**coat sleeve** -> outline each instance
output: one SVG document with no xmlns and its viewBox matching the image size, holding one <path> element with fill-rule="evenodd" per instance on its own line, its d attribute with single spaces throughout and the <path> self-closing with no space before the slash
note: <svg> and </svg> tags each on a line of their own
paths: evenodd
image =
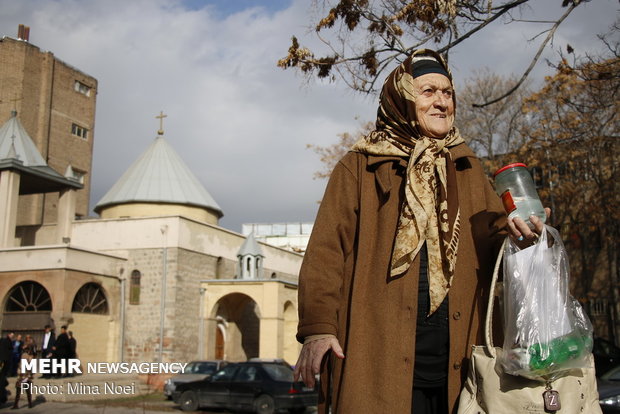
<svg viewBox="0 0 620 414">
<path fill-rule="evenodd" d="M 342 301 L 342 288 L 347 259 L 352 254 L 357 231 L 359 200 L 359 187 L 357 173 L 360 154 L 349 153 L 336 166 L 331 175 L 315 221 L 313 229 L 300 271 L 298 296 L 299 300 L 299 321 L 297 338 L 302 344 L 306 336 L 319 334 L 330 334 L 337 335 L 338 314 Z"/>
</svg>

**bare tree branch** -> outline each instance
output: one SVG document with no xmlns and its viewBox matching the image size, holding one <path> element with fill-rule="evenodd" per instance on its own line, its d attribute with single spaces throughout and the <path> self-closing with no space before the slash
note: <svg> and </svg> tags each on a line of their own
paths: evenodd
<svg viewBox="0 0 620 414">
<path fill-rule="evenodd" d="M 553 37 L 558 27 L 565 19 L 580 3 L 578 2 L 572 2 L 569 8 L 564 14 L 554 25 L 549 32 L 546 38 L 540 46 L 535 56 L 531 61 L 529 66 L 523 74 L 519 81 L 511 88 L 503 94 L 496 98 L 481 104 L 473 104 L 474 107 L 479 108 L 487 106 L 497 102 L 505 98 L 516 91 L 526 79 L 538 61 L 547 44 Z"/>
</svg>

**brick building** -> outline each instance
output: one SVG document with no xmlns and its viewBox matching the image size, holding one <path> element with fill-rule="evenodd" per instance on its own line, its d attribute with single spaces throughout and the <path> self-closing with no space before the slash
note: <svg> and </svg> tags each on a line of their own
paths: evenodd
<svg viewBox="0 0 620 414">
<path fill-rule="evenodd" d="M 76 192 L 76 217 L 88 216 L 95 119 L 95 107 L 97 91 L 97 80 L 55 57 L 52 52 L 42 50 L 28 41 L 29 29 L 20 24 L 17 38 L 5 36 L 0 39 L 0 124 L 4 124 L 11 116 L 12 110 L 20 113 L 20 120 L 48 165 L 58 173 L 76 178 L 84 187 Z M 18 226 L 35 226 L 56 222 L 58 197 L 54 192 L 20 196 L 19 205 Z"/>
</svg>

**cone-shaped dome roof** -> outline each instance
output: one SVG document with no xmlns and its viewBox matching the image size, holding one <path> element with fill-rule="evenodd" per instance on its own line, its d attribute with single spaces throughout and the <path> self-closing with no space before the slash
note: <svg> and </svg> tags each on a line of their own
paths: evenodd
<svg viewBox="0 0 620 414">
<path fill-rule="evenodd" d="M 75 180 L 65 177 L 50 167 L 42 156 L 35 144 L 17 117 L 17 112 L 13 111 L 9 120 L 0 127 L 0 170 L 9 169 L 19 171 L 21 178 L 19 194 L 23 195 L 52 192 L 67 188 L 80 189 L 84 186 Z"/>
<path fill-rule="evenodd" d="M 256 256 L 260 256 L 264 257 L 262 250 L 255 239 L 253 231 L 247 237 L 237 254 L 238 257 L 242 257 L 247 255 Z"/>
<path fill-rule="evenodd" d="M 46 162 L 41 155 L 36 146 L 20 122 L 17 117 L 17 113 L 13 112 L 11 117 L 0 129 L 0 159 L 5 159 L 10 158 L 20 160 L 25 167 L 42 166 L 47 166 Z"/>
<path fill-rule="evenodd" d="M 149 147 L 129 168 L 96 205 L 94 209 L 98 213 L 104 208 L 113 205 L 135 203 L 161 203 L 187 205 L 202 207 L 211 210 L 221 217 L 223 213 L 217 203 L 170 145 L 169 145 L 160 134 Z"/>
</svg>

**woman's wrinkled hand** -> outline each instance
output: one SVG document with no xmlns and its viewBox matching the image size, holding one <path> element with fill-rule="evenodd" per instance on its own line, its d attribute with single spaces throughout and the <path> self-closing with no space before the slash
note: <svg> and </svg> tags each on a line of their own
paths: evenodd
<svg viewBox="0 0 620 414">
<path fill-rule="evenodd" d="M 336 356 L 341 359 L 345 357 L 342 349 L 338 341 L 335 337 L 326 337 L 309 342 L 303 345 L 302 349 L 294 370 L 294 381 L 302 380 L 306 386 L 314 388 L 315 384 L 315 375 L 319 374 L 322 360 L 325 355 L 329 350 L 333 351 Z"/>
<path fill-rule="evenodd" d="M 539 236 L 544 229 L 544 223 L 538 216 L 530 216 L 529 219 L 534 227 L 532 230 L 525 221 L 518 217 L 512 218 L 508 218 L 508 224 L 510 236 L 519 248 L 525 248 L 535 243 Z M 550 217 L 551 211 L 549 208 L 545 208 L 547 219 Z"/>
</svg>

